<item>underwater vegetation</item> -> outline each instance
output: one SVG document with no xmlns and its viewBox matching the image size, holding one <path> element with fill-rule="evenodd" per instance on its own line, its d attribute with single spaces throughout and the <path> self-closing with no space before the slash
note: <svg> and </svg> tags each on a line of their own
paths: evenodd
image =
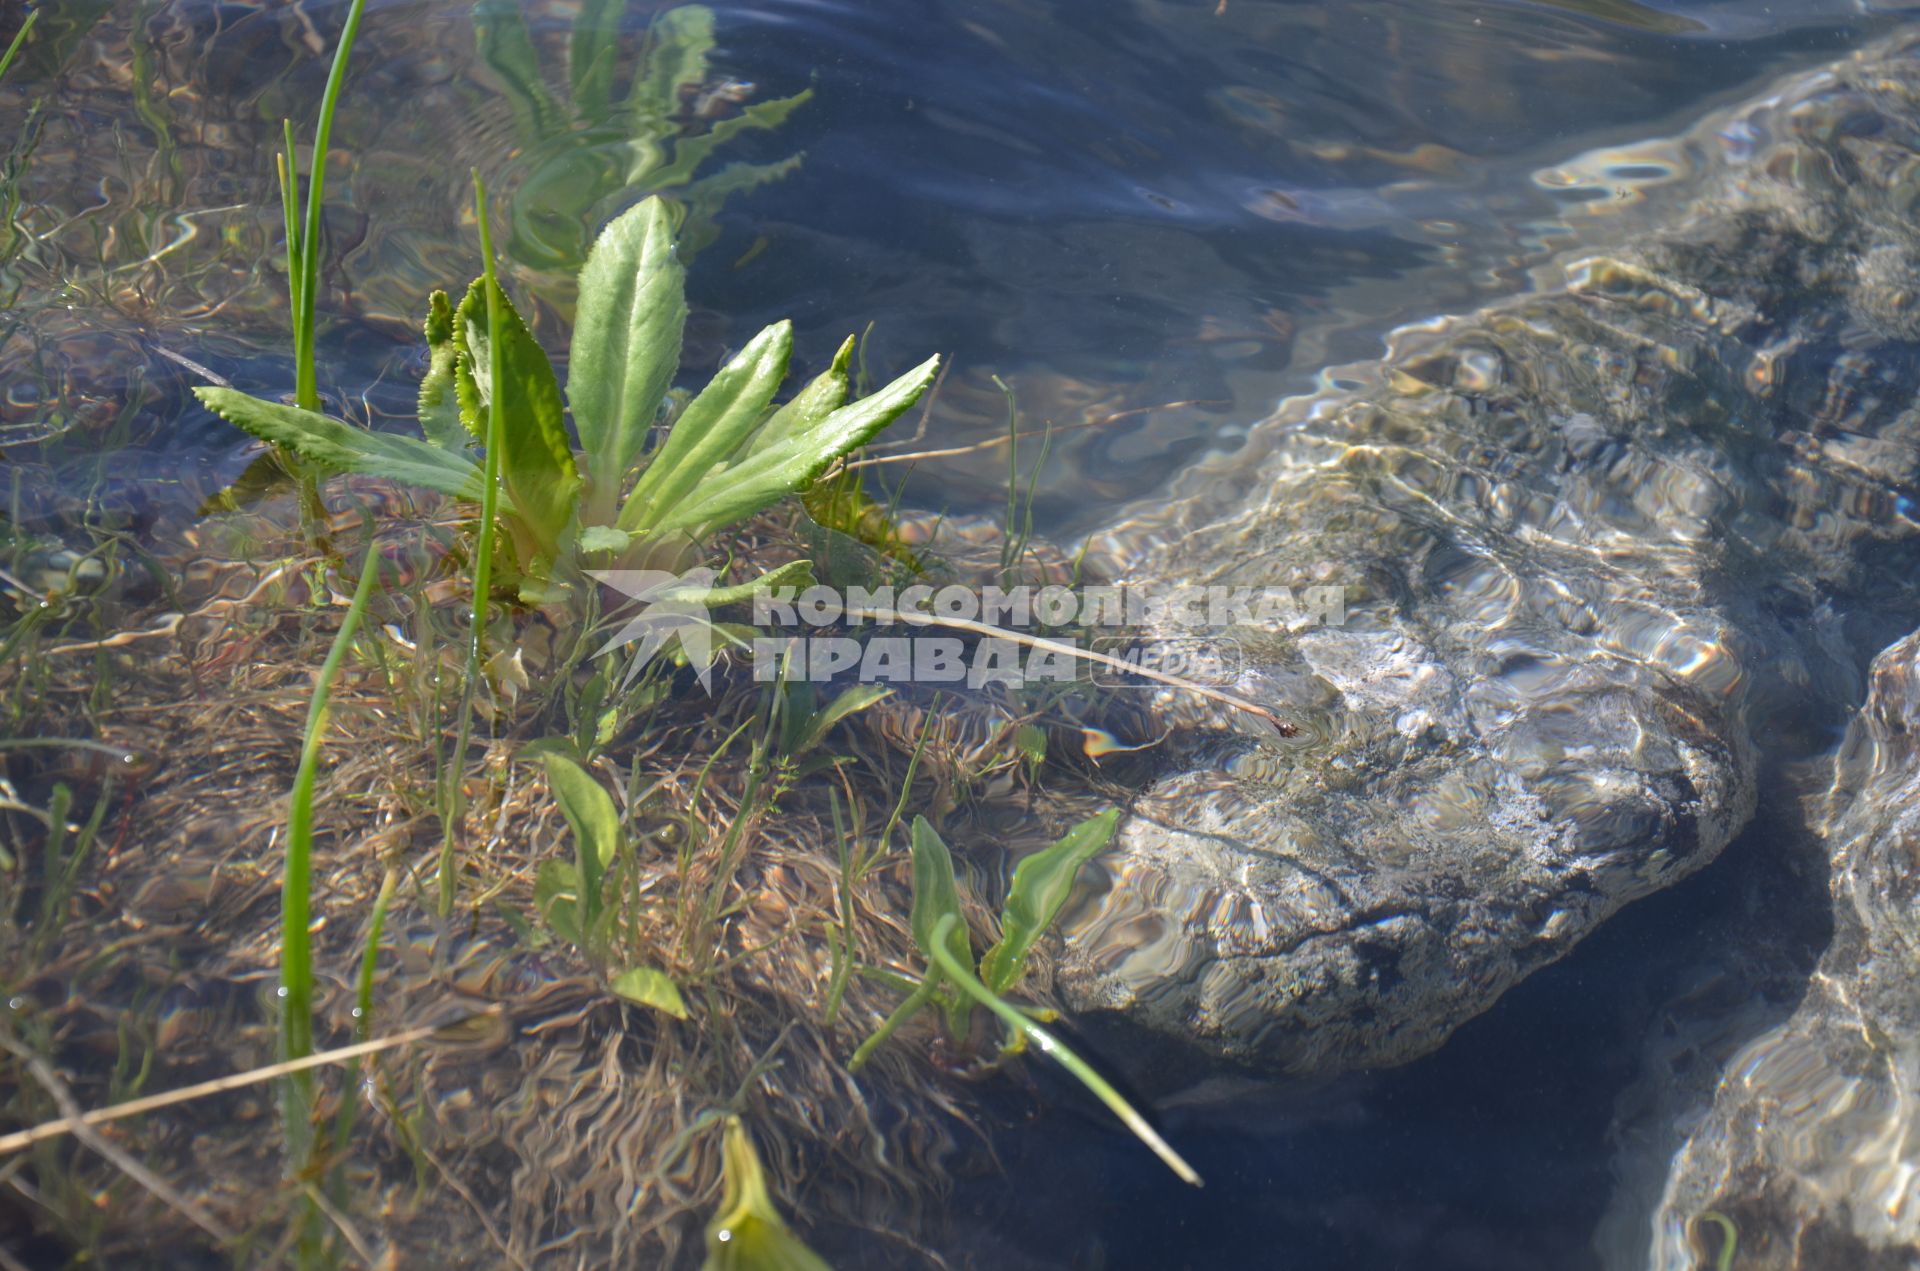
<svg viewBox="0 0 1920 1271">
<path fill-rule="evenodd" d="M 775 127 L 807 94 L 765 103 L 692 133 L 681 116 L 714 41 L 710 12 L 674 9 L 655 21 L 629 93 L 614 96 L 619 4 L 587 5 L 573 34 L 570 108 L 542 89 L 538 68 L 512 77 L 529 127 L 560 124 L 539 170 L 507 197 L 508 260 L 571 296 L 572 328 L 562 374 L 496 272 L 492 206 L 476 173 L 474 207 L 484 271 L 462 292 L 429 295 L 415 433 L 383 431 L 326 412 L 317 365 L 331 137 L 366 5 L 347 8 L 306 155 L 287 122 L 277 152 L 294 375 L 289 399 L 214 383 L 194 391 L 209 411 L 271 445 L 291 501 L 218 500 L 205 535 L 231 535 L 236 557 L 279 557 L 244 594 L 183 594 L 168 629 L 217 627 L 216 651 L 189 679 L 278 663 L 277 714 L 299 737 L 275 763 L 272 729 L 248 733 L 253 784 L 280 782 L 246 868 L 280 897 L 274 939 L 235 950 L 235 965 L 278 963 L 272 1043 L 255 1070 L 199 1092 L 276 1080 L 284 1206 L 225 1223 L 189 1197 L 151 1194 L 234 1259 L 316 1267 L 376 1261 L 384 1238 L 362 1227 L 381 1206 L 363 1148 L 370 1134 L 420 1180 L 455 1177 L 425 1127 L 436 1058 L 374 1058 L 479 1035 L 507 1009 L 544 1010 L 558 996 L 645 1113 L 614 1151 L 643 1191 L 604 1182 L 558 1202 L 671 1261 L 701 1213 L 707 1267 L 822 1267 L 774 1201 L 823 1162 L 871 1186 L 872 1160 L 895 1161 L 874 1193 L 912 1209 L 938 1189 L 943 1149 L 912 1125 L 872 1126 L 854 1078 L 964 1123 L 963 1103 L 911 1041 L 924 1006 L 981 1076 L 1035 1049 L 1062 1065 L 1186 1180 L 1199 1179 L 1131 1106 L 1054 1033 L 1028 972 L 1085 862 L 1113 836 L 1116 811 L 1088 816 L 1015 867 L 987 954 L 975 961 L 966 914 L 986 904 L 932 824 L 954 812 L 946 782 L 920 768 L 932 711 L 903 770 L 852 726 L 895 703 L 876 685 L 816 698 L 813 685 L 724 682 L 713 703 L 688 702 L 672 656 L 616 667 L 585 660 L 623 612 L 604 606 L 597 574 L 620 569 L 682 570 L 723 560 L 739 579 L 662 594 L 714 611 L 811 573 L 805 549 L 836 538 L 878 549 L 847 558 L 877 570 L 922 569 L 846 461 L 930 391 L 942 362 L 933 356 L 870 390 L 852 336 L 793 396 L 778 402 L 795 347 L 791 323 L 767 326 L 698 386 L 679 385 L 687 307 L 684 263 L 717 199 L 791 165 L 739 165 L 696 179 L 710 152 L 743 129 Z M 137 804 L 108 785 L 83 814 L 64 785 L 38 816 L 41 882 L 20 893 L 29 957 L 59 963 L 108 814 Z M 500 944 L 522 981 L 564 980 L 422 1026 L 427 986 L 401 982 L 421 929 L 432 931 L 434 974 Z M 95 1119 L 70 1106 L 19 1141 L 48 1172 L 59 1142 L 142 1093 L 167 1052 L 156 1039 L 143 1064 L 95 1090 Z M 570 1155 L 601 1164 L 572 1112 L 544 1112 L 533 1078 L 499 1102 L 511 1132 L 571 1143 Z M 481 54 L 501 77 L 533 53 L 517 5 L 476 8 Z M 106 630 L 59 646 L 79 686 L 89 650 L 101 683 L 146 633 Z M 983 762 L 1035 777 L 1048 746 L 1031 724 L 998 732 Z M 837 874 L 818 896 L 781 894 L 820 859 L 793 851 L 786 827 L 814 825 Z M 487 1237 L 514 1266 L 562 1219 L 537 1213 Z M 629 204 L 574 256 L 552 229 L 614 201 Z M 134 762 L 129 752 L 80 736 L 85 710 L 56 745 Z M 26 667 L 42 616 L 10 627 L 6 653 Z M 410 854 L 414 824 L 437 824 L 438 851 Z M 562 1072 L 575 1056 L 540 1033 L 541 1061 Z M 101 1248 L 111 1223 L 65 1233 L 76 1248 Z M 810 1098 L 759 1102 L 778 1075 Z M 473 1127 L 474 1154 L 497 1150 L 502 1130 Z M 1012 579 L 1025 546 L 1000 551 L 997 578 Z M 82 1214 L 79 1182 L 48 1211 Z M 860 1224 L 894 1220 L 860 1195 Z M 52 1033 L 32 1033 L 22 1053 L 55 1047 Z M 721 650 L 744 629 L 713 621 Z M 341 849 L 373 842 L 351 867 Z M 373 806 L 389 829 L 367 835 Z"/>
</svg>

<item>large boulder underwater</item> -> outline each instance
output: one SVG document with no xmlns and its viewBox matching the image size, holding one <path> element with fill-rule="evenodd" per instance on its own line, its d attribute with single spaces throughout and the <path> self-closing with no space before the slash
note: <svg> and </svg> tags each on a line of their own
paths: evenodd
<svg viewBox="0 0 1920 1271">
<path fill-rule="evenodd" d="M 1169 690 L 1156 703 L 1178 729 L 1069 926 L 1058 980 L 1068 1006 L 1197 1072 L 1219 1061 L 1302 1079 L 1415 1060 L 1632 902 L 1699 872 L 1747 826 L 1768 773 L 1821 756 L 1864 700 L 1873 656 L 1920 623 L 1920 215 L 1920 34 L 1882 42 L 1642 148 L 1663 174 L 1645 208 L 1591 219 L 1579 248 L 1534 271 L 1536 287 L 1476 311 L 1397 329 L 1379 362 L 1327 372 L 1320 392 L 1286 401 L 1239 449 L 1204 460 L 1090 542 L 1089 566 L 1143 590 L 1336 584 L 1345 588 L 1345 622 L 1220 631 L 1245 666 L 1226 688 L 1302 723 L 1311 744 L 1280 745 L 1261 721 Z M 1838 1208 L 1828 1225 L 1871 1247 L 1916 1244 L 1915 1056 L 1920 1054 L 1911 850 L 1916 652 L 1908 640 L 1880 663 L 1872 699 L 1842 753 L 1829 824 L 1838 931 L 1800 1014 L 1724 1085 L 1702 1137 L 1682 1152 L 1659 1223 L 1658 1266 L 1685 1266 L 1686 1222 L 1750 1182 L 1789 1208 Z"/>
</svg>

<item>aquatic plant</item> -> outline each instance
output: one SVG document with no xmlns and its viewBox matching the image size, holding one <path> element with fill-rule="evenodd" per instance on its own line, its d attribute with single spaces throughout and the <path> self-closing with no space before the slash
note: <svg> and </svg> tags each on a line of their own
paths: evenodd
<svg viewBox="0 0 1920 1271">
<path fill-rule="evenodd" d="M 724 1192 L 719 1210 L 706 1229 L 706 1257 L 701 1271 L 829 1271 L 826 1263 L 793 1234 L 774 1205 L 761 1164 L 744 1126 L 738 1117 L 726 1118 L 723 1147 Z"/>
<path fill-rule="evenodd" d="M 9 45 L 4 54 L 0 54 L 0 77 L 4 77 L 40 16 L 40 11 L 36 9 L 29 12 L 23 24 Z"/>
<path fill-rule="evenodd" d="M 281 931 L 281 1048 L 283 1060 L 302 1060 L 313 1054 L 313 964 L 311 948 L 311 906 L 313 807 L 320 752 L 326 729 L 333 684 L 362 619 L 379 573 L 378 547 L 370 541 L 356 588 L 315 682 L 305 724 L 288 816 L 286 857 L 282 880 Z M 288 1176 L 300 1177 L 308 1168 L 320 1147 L 313 1133 L 313 1075 L 305 1069 L 290 1073 L 282 1085 L 282 1105 L 287 1145 Z M 302 1262 L 311 1263 L 318 1255 L 317 1206 L 308 1201 L 301 1233 Z"/>
<path fill-rule="evenodd" d="M 913 898 L 910 923 L 916 944 L 929 963 L 920 981 L 885 974 L 909 992 L 906 999 L 852 1056 L 848 1069 L 856 1072 L 901 1024 L 928 1007 L 944 1014 L 949 1040 L 963 1044 L 972 1032 L 972 1008 L 985 1007 L 1008 1029 L 1001 1053 L 1003 1059 L 1032 1047 L 1054 1059 L 1108 1108 L 1182 1180 L 1198 1186 L 1201 1178 L 1132 1105 L 1099 1073 L 1033 1016 L 1003 998 L 1024 976 L 1035 942 L 1053 923 L 1068 900 L 1077 870 L 1110 841 L 1120 814 L 1112 808 L 1078 824 L 1048 848 L 1023 860 L 1016 868 L 1003 914 L 1001 938 L 980 958 L 977 975 L 973 969 L 971 937 L 961 911 L 951 852 L 924 817 L 916 817 L 912 826 Z"/>
<path fill-rule="evenodd" d="M 670 9 L 655 18 L 624 98 L 615 96 L 616 69 L 626 61 L 618 45 L 619 26 L 631 0 L 590 0 L 573 21 L 568 53 L 568 100 L 558 100 L 546 84 L 519 0 L 481 0 L 473 10 L 478 51 L 507 93 L 527 176 L 508 196 L 507 258 L 530 270 L 572 281 L 587 255 L 588 235 L 612 198 L 672 190 L 689 215 L 685 235 L 700 241 L 711 236 L 710 220 L 724 197 L 783 177 L 800 162 L 797 155 L 773 163 L 734 163 L 703 177 L 698 174 L 718 149 L 745 131 L 777 128 L 813 91 L 761 102 L 699 130 L 702 115 L 746 87 L 730 83 L 709 89 L 709 55 L 715 44 L 713 12 L 698 4 Z"/>
<path fill-rule="evenodd" d="M 304 225 L 296 220 L 301 190 L 291 121 L 283 121 L 284 149 L 278 160 L 288 259 L 291 318 L 295 342 L 296 404 L 305 411 L 319 410 L 315 357 L 316 339 L 316 307 L 326 163 L 334 118 L 344 85 L 347 66 L 365 7 L 365 0 L 353 0 L 343 25 L 321 101 L 311 149 L 313 160 L 307 184 Z"/>
<path fill-rule="evenodd" d="M 566 397 L 583 451 L 577 457 L 565 429 L 560 383 L 549 360 L 496 282 L 476 280 L 456 309 L 444 293 L 434 293 L 426 326 L 431 361 L 420 394 L 421 439 L 360 429 L 309 410 L 214 386 L 195 389 L 202 402 L 229 422 L 332 470 L 376 475 L 476 502 L 497 498 L 500 522 L 514 550 L 525 600 L 557 600 L 584 557 L 614 565 L 678 559 L 701 538 L 807 488 L 823 471 L 884 428 L 916 401 L 938 371 L 935 356 L 868 396 L 849 402 L 850 336 L 827 369 L 777 411 L 771 406 L 792 354 L 792 326 L 784 321 L 762 330 L 686 404 L 663 443 L 646 451 L 678 364 L 686 308 L 667 204 L 652 197 L 612 222 L 597 240 L 580 277 L 580 300 L 570 348 Z M 486 441 L 484 462 L 499 469 L 497 483 L 470 456 L 474 440 Z M 474 371 L 495 357 L 500 370 L 481 382 Z"/>
</svg>

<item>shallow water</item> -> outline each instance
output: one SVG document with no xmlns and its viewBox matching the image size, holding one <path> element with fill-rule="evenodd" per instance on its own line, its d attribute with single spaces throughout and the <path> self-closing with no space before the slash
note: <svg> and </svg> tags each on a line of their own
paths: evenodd
<svg viewBox="0 0 1920 1271">
<path fill-rule="evenodd" d="M 1388 328 L 1528 288 L 1532 268 L 1573 244 L 1632 233 L 1686 177 L 1649 138 L 1911 18 L 1914 8 L 1838 1 L 1639 4 L 1624 0 L 1350 3 L 973 3 L 720 3 L 718 68 L 749 103 L 813 90 L 783 127 L 744 138 L 736 158 L 803 161 L 785 177 L 728 199 L 691 271 L 689 363 L 714 363 L 765 321 L 795 318 L 801 370 L 821 365 L 844 332 L 872 327 L 876 379 L 940 349 L 955 367 L 926 427 L 929 447 L 967 446 L 1005 431 L 997 374 L 1013 387 L 1025 425 L 1060 431 L 1039 484 L 1038 534 L 1061 543 L 1102 524 L 1205 451 L 1230 447 L 1283 396 L 1314 388 L 1326 368 L 1376 355 Z M 1197 1097 L 1164 1113 L 1210 1181 L 1204 1194 L 1181 1193 L 1105 1121 L 1059 1113 L 1002 1136 L 1007 1175 L 966 1180 L 955 1200 L 956 1262 L 1012 1266 L 1589 1267 L 1619 1169 L 1612 1123 L 1662 1025 L 1668 999 L 1753 975 L 1739 941 L 1795 886 L 1794 845 L 1771 842 L 1763 825 L 1701 877 L 1629 912 L 1562 964 L 1539 974 L 1427 1061 L 1327 1090 Z M 343 4 L 286 5 L 123 3 L 49 7 L 40 40 L 0 88 L 0 131 L 32 142 L 17 188 L 26 238 L 0 266 L 1 443 L 23 481 L 21 525 L 49 539 L 104 502 L 136 540 L 178 533 L 205 498 L 242 472 L 251 450 L 186 396 L 199 375 L 168 352 L 265 394 L 289 381 L 271 160 L 280 116 L 308 117 Z M 507 193 L 541 171 L 497 78 L 479 65 L 466 4 L 374 3 L 335 136 L 321 381 L 378 417 L 407 414 L 419 366 L 411 338 L 426 290 L 463 283 L 478 267 L 465 184 L 470 165 Z M 965 519 L 1003 506 L 1003 451 L 919 464 L 904 478 L 904 504 Z M 535 10 L 536 41 L 563 41 L 568 12 L 556 4 Z M 565 297 L 553 295 L 538 329 L 557 348 Z M 849 1264 L 890 1265 L 893 1249 L 834 1249 Z M 1049 1103 L 1077 1107 L 1075 1093 L 1042 1076 Z M 618 206 L 614 195 L 578 213 L 580 226 Z"/>
</svg>

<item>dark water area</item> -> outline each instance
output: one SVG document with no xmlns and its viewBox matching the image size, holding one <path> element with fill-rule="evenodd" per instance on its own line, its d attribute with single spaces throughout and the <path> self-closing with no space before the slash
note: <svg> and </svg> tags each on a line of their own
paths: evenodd
<svg viewBox="0 0 1920 1271">
<path fill-rule="evenodd" d="M 813 93 L 780 127 L 739 137 L 731 158 L 797 167 L 725 199 L 690 270 L 689 366 L 703 373 L 768 321 L 795 320 L 797 373 L 822 367 L 846 332 L 866 330 L 876 382 L 938 350 L 952 366 L 920 444 L 968 448 L 1005 433 L 1005 380 L 1027 431 L 1056 430 L 1038 492 L 1036 534 L 1068 547 L 1208 451 L 1230 450 L 1278 403 L 1379 352 L 1387 330 L 1529 289 L 1534 268 L 1576 245 L 1630 232 L 1683 174 L 1636 149 L 1788 72 L 1820 63 L 1910 20 L 1920 8 L 1842 0 L 1316 0 L 989 0 L 918 3 L 769 0 L 717 4 L 716 71 L 744 103 Z M 1672 1062 L 1689 1028 L 1672 1003 L 1748 1000 L 1745 1028 L 1779 1020 L 1823 935 L 1793 904 L 1821 891 L 1807 845 L 1772 830 L 1761 820 L 1699 876 L 1635 907 L 1417 1064 L 1308 1090 L 1202 1094 L 1161 1113 L 1208 1181 L 1203 1193 L 1181 1189 L 1067 1084 L 1038 1073 L 1045 1118 L 1022 1122 L 1023 1094 L 1003 1095 L 1002 1175 L 962 1179 L 953 1201 L 953 1264 L 986 1268 L 1594 1269 L 1624 1265 L 1599 1248 L 1630 1197 L 1658 1186 L 1661 1144 L 1622 1139 L 1648 1063 Z M 171 352 L 262 394 L 290 383 L 271 156 L 282 114 L 308 119 L 344 3 L 125 2 L 42 6 L 53 32 L 0 88 L 0 133 L 36 141 L 16 195 L 26 243 L 0 266 L 1 443 L 37 447 L 26 501 L 35 531 L 55 538 L 90 499 L 125 500 L 133 532 L 184 522 L 255 453 L 186 394 L 200 375 Z M 320 357 L 323 389 L 379 423 L 407 416 L 421 364 L 409 339 L 429 289 L 461 286 L 478 265 L 465 174 L 478 165 L 505 199 L 533 176 L 538 155 L 514 140 L 510 99 L 476 58 L 470 5 L 404 0 L 370 5 L 337 130 Z M 883 476 L 908 509 L 990 520 L 1005 503 L 1005 452 L 991 448 Z M 564 45 L 572 7 L 533 5 L 529 25 L 544 53 Z M 549 349 L 563 349 L 565 299 L 542 296 L 536 326 Z M 891 1250 L 833 1248 L 844 1266 L 893 1266 Z M 583 205 L 585 231 L 621 204 L 617 193 Z M 68 413 L 42 442 L 29 435 L 56 399 Z M 18 2 L 0 3 L 0 43 L 22 19 Z M 641 3 L 624 20 L 637 34 L 660 7 Z M 530 288 L 542 271 L 508 262 Z"/>
</svg>

